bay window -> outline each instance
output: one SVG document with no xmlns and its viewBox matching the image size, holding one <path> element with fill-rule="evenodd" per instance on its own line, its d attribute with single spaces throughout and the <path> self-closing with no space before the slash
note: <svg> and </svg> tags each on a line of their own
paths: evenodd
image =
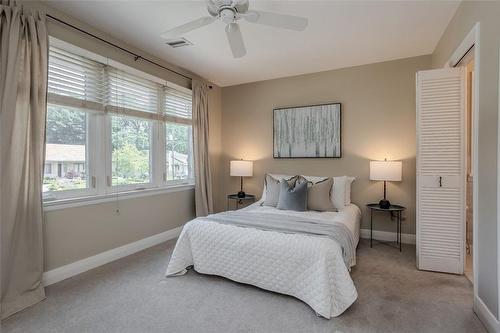
<svg viewBox="0 0 500 333">
<path fill-rule="evenodd" d="M 191 91 L 63 42 L 51 38 L 49 53 L 48 99 L 46 136 L 46 150 L 43 187 L 45 201 L 68 198 L 101 195 L 112 193 L 194 183 L 193 168 Z"/>
</svg>

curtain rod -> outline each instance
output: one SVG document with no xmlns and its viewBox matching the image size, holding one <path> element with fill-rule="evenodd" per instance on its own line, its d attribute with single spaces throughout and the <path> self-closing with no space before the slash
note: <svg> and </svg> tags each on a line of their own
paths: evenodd
<svg viewBox="0 0 500 333">
<path fill-rule="evenodd" d="M 188 76 L 169 68 L 149 59 L 139 55 L 131 51 L 111 42 L 91 33 L 84 30 L 74 25 L 60 19 L 49 14 L 46 14 L 47 17 L 82 33 L 90 36 L 98 40 L 118 49 L 133 56 L 135 61 L 141 59 L 147 62 L 178 75 L 185 78 L 189 80 L 194 80 Z M 209 85 L 209 88 L 212 89 L 212 85 Z"/>
</svg>

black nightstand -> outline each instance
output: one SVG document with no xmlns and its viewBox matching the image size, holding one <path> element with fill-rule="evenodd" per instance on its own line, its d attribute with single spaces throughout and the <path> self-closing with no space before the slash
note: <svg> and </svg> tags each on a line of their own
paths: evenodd
<svg viewBox="0 0 500 333">
<path fill-rule="evenodd" d="M 378 203 L 373 203 L 365 205 L 370 209 L 370 247 L 372 247 L 373 237 L 373 211 L 379 211 L 388 212 L 391 214 L 391 218 L 395 213 L 397 219 L 396 223 L 397 227 L 397 238 L 396 243 L 399 247 L 400 253 L 402 250 L 401 233 L 402 213 L 406 208 L 400 205 L 392 205 L 388 208 L 381 208 Z M 378 242 L 382 243 L 387 244 L 386 242 Z"/>
<path fill-rule="evenodd" d="M 228 195 L 227 196 L 227 210 L 229 210 L 230 202 L 231 200 L 235 200 L 236 202 L 236 210 L 238 209 L 240 205 L 242 205 L 244 201 L 248 201 L 255 202 L 256 197 L 254 196 L 256 195 L 246 194 L 245 197 L 240 198 L 237 194 L 230 194 Z"/>
</svg>

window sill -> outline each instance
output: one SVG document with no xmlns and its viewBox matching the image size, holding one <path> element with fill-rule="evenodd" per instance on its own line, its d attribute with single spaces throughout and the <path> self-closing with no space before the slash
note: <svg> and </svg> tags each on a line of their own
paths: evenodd
<svg viewBox="0 0 500 333">
<path fill-rule="evenodd" d="M 175 185 L 159 188 L 152 188 L 139 190 L 135 190 L 91 196 L 45 201 L 43 204 L 43 208 L 44 212 L 75 207 L 91 205 L 115 201 L 118 199 L 129 199 L 163 194 L 195 189 L 193 184 L 183 184 L 181 185 Z"/>
</svg>

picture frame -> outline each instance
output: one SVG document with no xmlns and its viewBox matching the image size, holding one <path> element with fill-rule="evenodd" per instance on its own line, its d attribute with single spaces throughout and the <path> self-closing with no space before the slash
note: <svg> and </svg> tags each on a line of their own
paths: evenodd
<svg viewBox="0 0 500 333">
<path fill-rule="evenodd" d="M 342 134 L 341 127 L 341 103 L 328 103 L 324 104 L 285 107 L 273 109 L 273 157 L 277 159 L 286 158 L 342 158 L 341 139 Z"/>
</svg>

